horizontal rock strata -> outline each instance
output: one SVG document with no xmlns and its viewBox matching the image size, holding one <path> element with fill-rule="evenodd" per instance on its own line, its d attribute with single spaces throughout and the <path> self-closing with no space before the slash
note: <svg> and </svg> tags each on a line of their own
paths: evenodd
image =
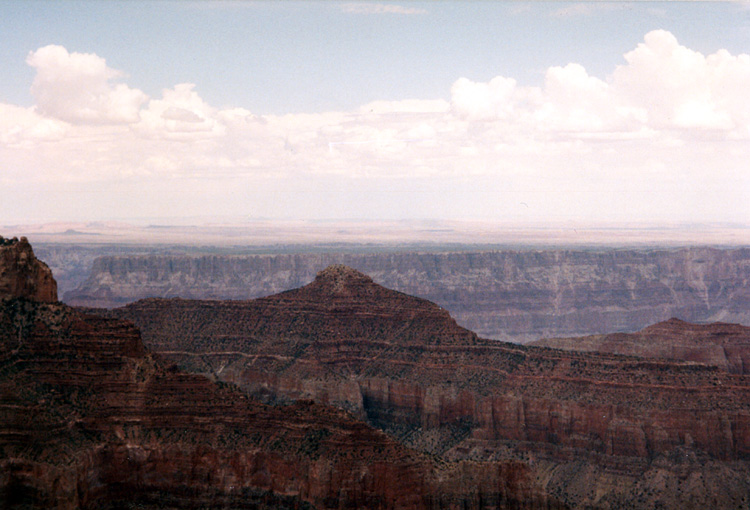
<svg viewBox="0 0 750 510">
<path fill-rule="evenodd" d="M 14 288 L 12 295 L 0 299 L 0 508 L 15 509 L 153 509 L 174 508 L 319 509 L 566 508 L 542 490 L 528 465 L 519 461 L 439 462 L 411 450 L 341 410 L 302 400 L 274 408 L 251 399 L 233 387 L 165 366 L 149 354 L 131 322 L 80 313 L 60 303 L 43 303 L 39 291 L 44 278 Z M 5 245 L 0 274 L 36 275 L 38 265 L 24 240 Z M 346 295 L 347 287 L 333 274 L 332 289 Z"/>
<path fill-rule="evenodd" d="M 339 406 L 383 429 L 413 447 L 454 460 L 515 460 L 529 463 L 536 477 L 551 493 L 575 507 L 614 508 L 651 508 L 658 503 L 667 508 L 702 508 L 718 493 L 727 506 L 750 498 L 747 461 L 750 457 L 750 382 L 746 377 L 702 364 L 631 358 L 613 355 L 571 352 L 485 340 L 458 326 L 445 310 L 427 301 L 383 288 L 354 270 L 336 266 L 320 272 L 314 281 L 302 288 L 261 299 L 233 302 L 150 299 L 101 313 L 133 320 L 142 330 L 146 344 L 163 357 L 183 367 L 238 386 L 251 395 L 269 401 L 304 398 Z M 709 465 L 724 474 L 719 478 L 704 471 Z M 706 484 L 681 482 L 707 476 Z"/>
<path fill-rule="evenodd" d="M 532 344 L 560 349 L 620 354 L 650 358 L 659 358 L 692 362 L 715 366 L 726 371 L 739 374 L 747 374 L 750 370 L 750 327 L 727 323 L 693 324 L 674 318 L 646 328 L 636 333 L 620 333 L 572 338 L 562 338 L 542 339 Z"/>
<path fill-rule="evenodd" d="M 342 263 L 368 274 L 380 285 L 433 301 L 448 310 L 464 326 L 487 338 L 523 342 L 540 338 L 636 331 L 674 316 L 690 322 L 728 321 L 750 324 L 750 249 L 687 248 L 668 250 L 647 249 L 571 250 L 531 250 L 436 253 L 312 254 L 232 256 L 226 255 L 188 256 L 184 255 L 110 256 L 97 259 L 87 280 L 78 289 L 66 293 L 63 300 L 76 306 L 117 307 L 146 297 L 178 297 L 194 299 L 245 299 L 261 297 L 302 286 L 328 265 Z"/>
</svg>

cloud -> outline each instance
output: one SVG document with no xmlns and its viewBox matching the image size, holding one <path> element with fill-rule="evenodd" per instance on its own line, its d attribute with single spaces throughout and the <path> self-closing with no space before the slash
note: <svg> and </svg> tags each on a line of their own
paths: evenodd
<svg viewBox="0 0 750 510">
<path fill-rule="evenodd" d="M 589 134 L 595 132 L 634 132 L 674 130 L 688 130 L 694 137 L 718 130 L 743 138 L 750 135 L 750 105 L 745 99 L 745 92 L 750 86 L 750 55 L 733 56 L 725 50 L 706 56 L 680 45 L 671 33 L 658 29 L 647 34 L 643 42 L 625 56 L 626 64 L 617 66 L 611 76 L 604 80 L 589 75 L 581 65 L 572 63 L 562 67 L 552 67 L 547 70 L 543 87 L 519 87 L 512 78 L 498 76 L 487 82 L 476 83 L 464 78 L 457 80 L 451 90 L 451 106 L 456 114 L 467 119 L 513 123 L 534 130 Z"/>
<path fill-rule="evenodd" d="M 519 102 L 516 96 L 516 83 L 514 79 L 499 76 L 486 83 L 478 83 L 462 77 L 454 83 L 451 89 L 451 102 L 453 110 L 457 115 L 465 117 L 471 120 L 502 119 L 510 116 Z"/>
<path fill-rule="evenodd" d="M 366 3 L 346 3 L 341 6 L 342 11 L 346 13 L 357 14 L 394 14 L 405 15 L 426 14 L 427 10 L 413 7 L 407 7 L 396 4 L 386 4 Z"/>
<path fill-rule="evenodd" d="M 680 45 L 672 34 L 662 29 L 646 34 L 643 43 L 625 55 L 626 65 L 618 66 L 612 76 L 611 81 L 621 101 L 642 109 L 647 112 L 649 125 L 655 128 L 683 128 L 733 130 L 747 134 L 750 121 L 750 105 L 743 99 L 744 93 L 750 86 L 750 55 L 732 56 L 725 50 L 706 56 Z"/>
<path fill-rule="evenodd" d="M 146 101 L 147 96 L 139 90 L 130 88 L 123 84 L 111 83 L 114 79 L 122 77 L 122 73 L 107 67 L 105 60 L 93 54 L 69 53 L 65 48 L 55 45 L 49 45 L 30 53 L 25 61 L 37 71 L 31 87 L 39 112 L 44 115 L 73 123 L 124 123 L 137 121 L 141 104 Z"/>
<path fill-rule="evenodd" d="M 38 114 L 33 109 L 0 103 L 0 144 L 12 147 L 20 146 L 33 147 L 40 142 L 61 140 L 70 130 L 70 126 L 66 123 L 53 118 L 48 118 Z"/>
<path fill-rule="evenodd" d="M 393 113 L 423 113 L 427 114 L 432 113 L 442 113 L 447 112 L 450 108 L 450 104 L 446 101 L 441 99 L 433 100 L 421 100 L 413 99 L 411 100 L 389 101 L 374 101 L 366 104 L 360 107 L 359 111 L 363 113 L 373 113 L 379 115 Z"/>
<path fill-rule="evenodd" d="M 610 84 L 589 75 L 581 65 L 572 63 L 562 67 L 552 67 L 547 70 L 543 90 L 538 93 L 536 108 L 531 114 L 530 118 L 543 129 L 573 133 L 612 132 L 627 131 L 640 128 L 638 121 L 638 111 L 617 102 Z"/>
<path fill-rule="evenodd" d="M 37 105 L 32 108 L 0 104 L 0 157 L 4 189 L 32 184 L 59 187 L 103 183 L 113 192 L 111 216 L 126 215 L 115 193 L 122 188 L 167 190 L 175 207 L 197 207 L 193 201 L 179 199 L 184 188 L 199 197 L 203 188 L 211 188 L 214 198 L 199 206 L 242 213 L 252 200 L 267 204 L 266 216 L 303 208 L 272 197 L 289 191 L 305 197 L 312 214 L 325 216 L 329 193 L 346 197 L 347 189 L 377 190 L 381 197 L 404 197 L 400 205 L 351 203 L 361 214 L 388 215 L 414 210 L 417 189 L 443 202 L 429 210 L 448 215 L 486 214 L 498 219 L 517 214 L 506 204 L 536 203 L 535 218 L 571 218 L 628 219 L 638 209 L 650 219 L 701 218 L 750 222 L 750 213 L 741 205 L 750 199 L 750 177 L 745 170 L 750 149 L 750 106 L 745 98 L 750 82 L 750 57 L 721 50 L 707 56 L 683 46 L 667 31 L 650 32 L 605 79 L 591 75 L 577 62 L 548 68 L 539 86 L 521 86 L 513 77 L 499 76 L 484 82 L 458 77 L 444 98 L 370 102 L 352 110 L 280 115 L 257 115 L 239 106 L 220 110 L 204 101 L 196 84 L 180 83 L 152 98 L 115 81 L 123 77 L 96 55 L 69 53 L 64 48 L 48 46 L 30 54 L 28 63 L 38 70 L 33 85 Z M 695 190 L 702 190 L 706 199 L 697 200 Z M 43 202 L 53 212 L 55 199 Z"/>
<path fill-rule="evenodd" d="M 181 108 L 170 106 L 161 115 L 161 117 L 166 120 L 172 120 L 189 123 L 199 123 L 205 120 L 194 112 Z"/>
<path fill-rule="evenodd" d="M 149 101 L 147 107 L 140 112 L 140 122 L 132 127 L 143 136 L 151 137 L 189 140 L 211 136 L 219 136 L 223 131 L 223 125 L 216 117 L 217 110 L 206 103 L 194 89 L 196 85 L 188 83 L 177 84 L 173 89 L 163 90 L 161 99 L 153 99 Z"/>
</svg>

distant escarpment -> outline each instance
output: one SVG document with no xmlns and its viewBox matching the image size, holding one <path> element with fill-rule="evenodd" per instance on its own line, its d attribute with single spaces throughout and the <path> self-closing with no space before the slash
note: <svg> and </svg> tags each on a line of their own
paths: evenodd
<svg viewBox="0 0 750 510">
<path fill-rule="evenodd" d="M 378 284 L 435 302 L 449 311 L 460 324 L 487 338 L 521 342 L 542 338 L 636 331 L 674 316 L 690 322 L 726 321 L 750 324 L 750 249 L 687 248 L 670 250 L 544 250 L 429 253 L 323 254 L 221 256 L 108 256 L 96 260 L 89 278 L 78 288 L 63 295 L 67 303 L 80 306 L 117 307 L 146 297 L 179 297 L 193 299 L 247 299 L 269 295 L 301 286 L 313 279 L 316 273 L 331 264 L 345 264 L 371 276 Z"/>
<path fill-rule="evenodd" d="M 648 327 L 636 333 L 619 333 L 572 338 L 542 339 L 531 344 L 569 350 L 620 354 L 650 358 L 659 358 L 688 361 L 715 366 L 727 371 L 740 374 L 750 373 L 750 327 L 727 323 L 693 324 L 674 318 Z"/>
<path fill-rule="evenodd" d="M 32 300 L 42 302 L 57 302 L 57 285 L 48 266 L 37 259 L 26 237 L 6 239 L 0 235 L 0 299 L 18 297 L 25 297 Z"/>
<path fill-rule="evenodd" d="M 41 303 L 23 295 L 0 298 L 0 508 L 7 509 L 325 509 L 566 508 L 543 490 L 526 463 L 509 460 L 481 462 L 439 462 L 400 445 L 386 435 L 339 410 L 307 401 L 273 407 L 249 398 L 233 387 L 163 365 L 147 352 L 133 323 L 85 314 L 58 303 Z M 333 287 L 345 294 L 347 286 L 333 280 Z"/>
<path fill-rule="evenodd" d="M 336 405 L 380 428 L 407 445 L 450 461 L 503 461 L 524 463 L 547 493 L 575 508 L 732 508 L 745 506 L 750 498 L 750 378 L 701 364 L 565 351 L 485 340 L 458 326 L 445 310 L 430 302 L 381 287 L 370 278 L 350 268 L 335 266 L 320 272 L 313 282 L 301 288 L 256 300 L 223 302 L 174 299 L 146 299 L 121 308 L 97 313 L 133 320 L 143 330 L 144 342 L 160 356 L 184 368 L 237 386 L 253 397 L 275 403 L 303 398 Z"/>
</svg>

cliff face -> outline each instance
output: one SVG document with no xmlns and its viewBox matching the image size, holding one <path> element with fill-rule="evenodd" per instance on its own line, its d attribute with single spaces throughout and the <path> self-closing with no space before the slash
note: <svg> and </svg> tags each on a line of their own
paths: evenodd
<svg viewBox="0 0 750 510">
<path fill-rule="evenodd" d="M 321 272 L 311 285 L 258 300 L 228 302 L 148 299 L 104 313 L 131 319 L 139 325 L 149 348 L 183 367 L 237 385 L 255 397 L 272 401 L 307 398 L 339 406 L 383 429 L 406 444 L 447 459 L 480 461 L 503 460 L 529 463 L 534 477 L 552 494 L 575 507 L 614 508 L 701 508 L 719 496 L 719 506 L 738 504 L 750 495 L 747 460 L 750 456 L 750 384 L 746 377 L 703 365 L 625 358 L 613 355 L 570 352 L 484 340 L 457 326 L 447 313 L 431 303 L 380 287 L 367 277 L 350 269 L 334 268 Z"/>
<path fill-rule="evenodd" d="M 733 373 L 746 374 L 750 371 L 750 327 L 727 323 L 693 324 L 674 318 L 646 328 L 636 333 L 621 333 L 573 338 L 564 338 L 542 339 L 532 344 L 560 349 L 619 354 L 651 358 L 659 358 L 694 362 L 714 366 Z"/>
<path fill-rule="evenodd" d="M 248 398 L 234 388 L 164 366 L 147 352 L 133 323 L 84 314 L 57 303 L 41 303 L 22 296 L 0 300 L 0 507 L 9 509 L 220 508 L 272 509 L 333 508 L 563 508 L 540 488 L 527 464 L 513 461 L 469 462 L 435 462 L 400 445 L 387 436 L 340 411 L 307 401 L 273 408 Z"/>
<path fill-rule="evenodd" d="M 430 300 L 449 310 L 459 323 L 486 338 L 523 342 L 551 336 L 575 336 L 637 330 L 672 317 L 694 322 L 725 321 L 750 323 L 750 249 L 729 249 L 692 248 L 679 250 L 537 251 L 502 251 L 467 253 L 322 254 L 257 256 L 140 256 L 104 257 L 97 260 L 89 278 L 77 290 L 64 294 L 65 301 L 73 305 L 114 307 L 147 297 L 178 297 L 196 299 L 244 299 L 260 297 L 299 287 L 312 280 L 317 272 L 331 264 L 342 263 L 370 275 L 375 282 L 393 289 Z"/>
<path fill-rule="evenodd" d="M 15 238 L 7 239 L 0 236 L 0 299 L 25 296 L 30 299 L 41 302 L 57 302 L 57 285 L 49 268 L 35 257 L 32 249 L 25 236 L 19 240 Z"/>
</svg>

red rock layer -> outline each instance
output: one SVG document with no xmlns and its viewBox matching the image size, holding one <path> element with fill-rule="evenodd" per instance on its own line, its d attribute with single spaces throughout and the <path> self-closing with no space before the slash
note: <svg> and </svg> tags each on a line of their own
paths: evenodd
<svg viewBox="0 0 750 510">
<path fill-rule="evenodd" d="M 0 474 L 0 508 L 479 508 L 543 508 L 558 506 L 535 485 L 528 467 L 519 462 L 437 464 L 340 411 L 307 401 L 274 408 L 255 402 L 231 387 L 222 387 L 201 376 L 164 368 L 145 351 L 136 329 L 128 322 L 80 314 L 58 304 L 40 304 L 22 298 L 0 300 Z"/>
<path fill-rule="evenodd" d="M 651 358 L 659 358 L 692 362 L 714 366 L 733 373 L 746 374 L 750 371 L 750 327 L 727 323 L 693 324 L 674 318 L 645 328 L 639 332 L 630 334 L 621 333 L 574 338 L 563 338 L 543 339 L 533 343 L 535 345 L 571 350 L 620 354 Z"/>
<path fill-rule="evenodd" d="M 564 485 L 560 494 L 574 505 L 608 506 L 619 500 L 643 509 L 655 501 L 649 497 L 639 504 L 637 489 L 645 483 L 649 468 L 683 448 L 693 455 L 704 455 L 733 472 L 733 480 L 742 480 L 750 453 L 750 384 L 746 378 L 701 365 L 568 352 L 482 340 L 458 326 L 440 307 L 381 287 L 352 270 L 338 268 L 322 272 L 311 285 L 271 297 L 245 302 L 146 300 L 109 313 L 134 320 L 142 329 L 148 346 L 185 367 L 238 385 L 253 395 L 269 398 L 310 398 L 344 407 L 417 447 L 457 459 L 530 458 L 555 466 L 553 480 Z M 598 478 L 588 480 L 593 492 L 582 494 L 572 488 L 586 485 L 575 470 L 564 476 L 564 467 L 577 462 L 599 470 Z M 735 482 L 722 490 L 733 498 L 750 497 L 750 483 Z M 691 492 L 695 501 L 702 501 L 717 487 L 702 487 Z M 672 460 L 664 460 L 670 479 L 679 479 L 678 469 Z M 621 478 L 610 486 L 601 481 L 602 473 Z M 628 486 L 628 496 L 619 497 L 620 486 Z M 545 470 L 534 473 L 543 479 Z"/>
<path fill-rule="evenodd" d="M 0 298 L 24 297 L 41 302 L 57 302 L 57 285 L 49 268 L 35 257 L 32 248 L 25 237 L 21 237 L 20 242 L 17 238 L 7 239 L 0 236 Z"/>
</svg>

